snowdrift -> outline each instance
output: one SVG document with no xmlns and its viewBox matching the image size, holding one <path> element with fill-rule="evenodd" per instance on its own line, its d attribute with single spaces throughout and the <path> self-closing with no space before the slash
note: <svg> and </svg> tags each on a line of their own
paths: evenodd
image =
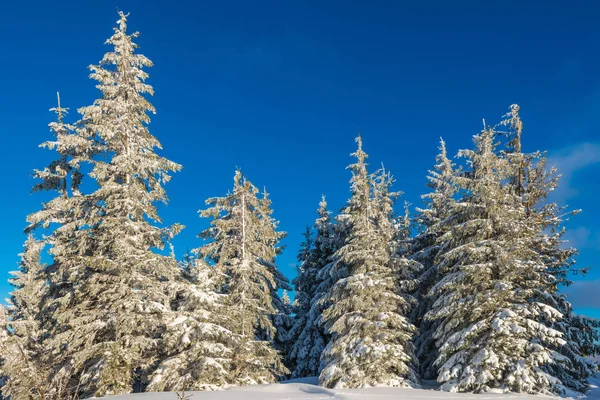
<svg viewBox="0 0 600 400">
<path fill-rule="evenodd" d="M 485 400 L 522 399 L 561 399 L 556 397 L 538 395 L 508 394 L 477 394 L 451 393 L 425 389 L 391 388 L 339 389 L 328 389 L 315 385 L 315 379 L 307 379 L 288 381 L 277 384 L 240 387 L 233 387 L 225 390 L 214 392 L 187 392 L 186 395 L 189 400 L 298 400 L 324 400 L 328 399 L 343 400 L 389 400 L 393 399 L 414 400 L 434 399 Z M 142 393 L 107 397 L 106 400 L 179 400 L 178 394 L 170 392 L 160 393 Z M 600 383 L 600 379 L 596 379 L 591 391 L 585 399 L 600 399 L 600 392 L 596 386 Z"/>
</svg>

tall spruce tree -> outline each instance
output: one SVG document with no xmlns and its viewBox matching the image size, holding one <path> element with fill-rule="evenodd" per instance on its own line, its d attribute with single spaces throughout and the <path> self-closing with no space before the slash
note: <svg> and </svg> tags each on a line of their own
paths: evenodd
<svg viewBox="0 0 600 400">
<path fill-rule="evenodd" d="M 316 320 L 317 324 L 324 333 L 325 344 L 329 343 L 331 336 L 325 326 L 325 320 L 323 317 L 323 311 L 332 305 L 332 301 L 329 296 L 330 291 L 339 280 L 348 276 L 348 270 L 335 256 L 336 252 L 344 245 L 350 233 L 351 227 L 351 223 L 348 203 L 333 218 L 329 217 L 327 226 L 330 231 L 330 236 L 324 242 L 324 246 L 327 256 L 324 260 L 324 265 L 317 274 L 317 287 L 313 298 L 312 305 L 316 314 Z M 324 366 L 322 356 L 319 365 L 319 374 Z"/>
<path fill-rule="evenodd" d="M 427 185 L 432 191 L 421 196 L 426 208 L 417 208 L 418 215 L 415 220 L 421 230 L 413 240 L 414 244 L 411 250 L 413 257 L 423 264 L 424 270 L 420 280 L 424 281 L 419 291 L 426 292 L 431 286 L 431 282 L 435 282 L 436 276 L 434 261 L 440 247 L 436 239 L 443 234 L 444 225 L 440 223 L 450 216 L 454 203 L 454 196 L 457 191 L 454 181 L 454 177 L 458 172 L 455 165 L 447 156 L 446 144 L 443 139 L 440 139 L 439 153 L 436 157 L 436 163 L 429 172 Z"/>
<path fill-rule="evenodd" d="M 212 218 L 210 228 L 201 233 L 200 237 L 209 241 L 196 251 L 210 262 L 215 270 L 217 292 L 226 295 L 225 303 L 228 317 L 232 324 L 228 327 L 236 337 L 236 344 L 229 371 L 230 383 L 240 385 L 274 383 L 288 372 L 282 362 L 282 357 L 275 347 L 277 332 L 274 319 L 281 311 L 282 302 L 277 293 L 278 289 L 290 289 L 286 279 L 276 267 L 274 260 L 281 250 L 278 243 L 285 234 L 277 230 L 277 224 L 271 217 L 270 201 L 265 197 L 260 198 L 258 189 L 237 170 L 235 174 L 233 191 L 226 196 L 208 199 L 209 208 L 200 212 L 201 217 Z"/>
<path fill-rule="evenodd" d="M 80 280 L 76 276 L 80 271 L 76 257 L 84 253 L 89 235 L 85 228 L 89 221 L 86 217 L 90 209 L 90 203 L 82 192 L 84 175 L 81 170 L 85 165 L 89 165 L 93 156 L 99 151 L 94 140 L 88 137 L 79 124 L 71 124 L 64 122 L 69 109 L 61 107 L 60 96 L 57 93 L 58 105 L 50 110 L 56 113 L 58 119 L 48 125 L 54 136 L 54 140 L 44 142 L 39 146 L 55 152 L 57 157 L 46 168 L 34 170 L 34 177 L 40 181 L 32 187 L 34 192 L 39 191 L 54 192 L 55 197 L 44 204 L 41 210 L 28 215 L 26 233 L 32 233 L 40 229 L 51 230 L 45 240 L 49 245 L 49 252 L 52 256 L 53 262 L 45 268 L 48 282 L 42 308 L 48 318 L 45 322 L 48 329 L 53 329 L 62 322 L 54 314 L 61 306 L 61 301 L 69 297 L 74 284 Z"/>
<path fill-rule="evenodd" d="M 543 259 L 537 256 L 534 245 L 538 233 L 526 219 L 526 211 L 521 200 L 505 182 L 511 178 L 511 164 L 496 153 L 497 135 L 494 129 L 486 127 L 483 132 L 475 137 L 476 150 L 458 153 L 467 158 L 471 170 L 454 180 L 465 195 L 454 206 L 452 219 L 446 221 L 452 226 L 438 241 L 443 244 L 438 263 L 443 278 L 428 293 L 435 300 L 425 319 L 439 322 L 434 334 L 440 353 L 435 365 L 439 368 L 438 380 L 442 385 L 442 390 L 484 392 L 493 389 L 533 393 L 548 393 L 560 386 L 560 380 L 544 371 L 546 365 L 564 362 L 553 349 L 563 344 L 562 333 L 553 328 L 551 323 L 560 317 L 559 311 L 545 304 L 532 300 L 540 288 L 545 286 L 551 278 Z"/>
<path fill-rule="evenodd" d="M 170 316 L 170 294 L 167 283 L 178 278 L 177 262 L 152 250 L 163 246 L 180 228 L 179 224 L 169 228 L 158 228 L 151 221 L 161 222 L 154 203 L 167 200 L 163 185 L 170 180 L 169 172 L 180 170 L 180 166 L 156 154 L 155 150 L 161 143 L 148 131 L 149 115 L 154 109 L 144 95 L 153 93 L 152 87 L 145 82 L 149 75 L 142 69 L 153 65 L 145 56 L 136 53 L 137 46 L 133 41 L 139 33 L 127 34 L 127 15 L 119 11 L 118 26 L 106 43 L 114 47 L 105 55 L 99 65 L 90 67 L 92 79 L 96 80 L 102 95 L 93 105 L 79 109 L 82 115 L 81 128 L 86 137 L 93 138 L 96 151 L 101 151 L 103 156 L 94 158 L 91 174 L 99 188 L 85 197 L 89 208 L 85 215 L 83 239 L 77 242 L 77 251 L 59 255 L 58 265 L 70 287 L 68 295 L 61 297 L 53 312 L 57 321 L 54 334 L 56 341 L 62 344 L 61 355 L 69 360 L 74 391 L 72 395 L 82 397 L 110 395 L 142 390 L 158 358 L 159 339 Z"/>
<path fill-rule="evenodd" d="M 58 155 L 46 168 L 33 171 L 38 181 L 32 191 L 48 191 L 57 194 L 54 198 L 44 203 L 42 209 L 29 215 L 27 219 L 29 225 L 25 231 L 29 234 L 22 257 L 21 266 L 12 282 L 15 288 L 11 300 L 10 314 L 11 326 L 10 348 L 12 352 L 11 361 L 6 364 L 10 378 L 4 392 L 16 398 L 23 396 L 43 396 L 48 399 L 66 396 L 67 380 L 70 374 L 70 368 L 61 351 L 62 348 L 52 335 L 61 322 L 55 312 L 59 307 L 60 299 L 70 293 L 69 276 L 75 274 L 73 269 L 59 267 L 61 257 L 72 254 L 78 246 L 78 233 L 84 208 L 80 188 L 83 176 L 80 170 L 81 164 L 87 161 L 93 152 L 93 146 L 90 140 L 79 134 L 76 127 L 63 121 L 69 109 L 61 107 L 59 94 L 58 105 L 51 109 L 57 116 L 57 120 L 49 124 L 55 140 L 45 141 L 39 146 L 55 151 Z M 40 264 L 41 251 L 46 243 L 50 244 L 50 251 L 54 259 L 52 264 L 43 268 Z M 32 233 L 39 228 L 51 230 L 43 242 L 34 238 Z M 28 387 L 32 391 L 24 392 Z"/>
<path fill-rule="evenodd" d="M 424 315 L 430 308 L 434 299 L 426 296 L 428 292 L 441 278 L 436 261 L 441 245 L 437 240 L 452 227 L 445 220 L 452 217 L 452 212 L 455 201 L 454 196 L 457 190 L 453 179 L 458 172 L 456 166 L 447 156 L 446 144 L 443 139 L 440 139 L 439 153 L 436 157 L 436 163 L 429 172 L 427 185 L 432 191 L 420 197 L 425 204 L 425 208 L 417 208 L 417 215 L 415 221 L 420 230 L 414 238 L 408 251 L 410 258 L 417 261 L 423 265 L 423 271 L 419 277 L 419 286 L 415 296 L 418 301 L 418 307 L 415 308 L 414 319 L 419 329 L 420 334 L 416 342 L 417 354 L 420 361 L 420 371 L 423 378 L 428 379 L 435 379 L 437 371 L 431 366 L 437 357 L 435 342 L 432 335 L 436 328 L 436 321 L 423 320 Z"/>
<path fill-rule="evenodd" d="M 320 371 L 320 357 L 329 340 L 329 336 L 324 328 L 321 315 L 324 307 L 323 298 L 330 288 L 330 278 L 319 273 L 329 264 L 336 249 L 335 227 L 332 220 L 331 213 L 327 208 L 327 203 L 324 195 L 319 203 L 318 216 L 314 224 L 315 236 L 314 240 L 310 237 L 311 230 L 307 228 L 304 241 L 299 252 L 298 259 L 301 263 L 298 277 L 293 280 L 296 290 L 296 322 L 292 330 L 294 334 L 290 357 L 295 366 L 291 377 L 297 378 L 318 375 Z"/>
<path fill-rule="evenodd" d="M 356 138 L 358 149 L 353 155 L 358 161 L 350 166 L 353 173 L 352 182 L 352 194 L 348 208 L 350 229 L 344 245 L 335 254 L 337 268 L 347 268 L 347 277 L 338 280 L 327 295 L 330 306 L 322 313 L 332 337 L 322 355 L 324 367 L 320 375 L 320 383 L 327 387 L 359 387 L 380 385 L 395 386 L 414 386 L 419 384 L 415 369 L 416 362 L 412 341 L 417 330 L 407 317 L 414 305 L 414 300 L 407 292 L 406 282 L 410 281 L 418 268 L 418 263 L 397 256 L 398 230 L 394 225 L 393 211 L 394 195 L 388 191 L 391 180 L 377 186 L 388 193 L 380 197 L 381 191 L 374 195 L 374 183 L 367 171 L 366 154 L 362 148 L 362 138 Z"/>
<path fill-rule="evenodd" d="M 545 318 L 544 314 L 540 315 L 542 321 L 560 331 L 564 340 L 554 348 L 564 358 L 563 362 L 546 364 L 547 373 L 558 378 L 561 383 L 554 388 L 563 393 L 563 388 L 584 392 L 588 389 L 587 379 L 597 371 L 597 365 L 589 359 L 600 352 L 598 329 L 600 325 L 597 321 L 575 315 L 570 304 L 558 289 L 568 286 L 572 283 L 568 275 L 588 272 L 584 269 L 576 268 L 574 257 L 577 253 L 576 249 L 563 246 L 566 241 L 562 238 L 566 232 L 563 225 L 565 219 L 578 213 L 580 210 L 570 211 L 548 200 L 549 194 L 558 187 L 560 176 L 556 168 L 547 166 L 546 154 L 541 152 L 522 153 L 522 145 L 523 123 L 519 115 L 520 107 L 513 103 L 501 124 L 508 127 L 508 131 L 503 132 L 507 139 L 506 149 L 502 153 L 510 165 L 509 185 L 515 195 L 519 197 L 525 208 L 525 217 L 535 234 L 533 246 L 535 256 L 543 261 L 548 277 L 545 285 L 540 287 L 532 300 L 549 306 L 561 312 L 560 318 L 552 319 Z"/>
<path fill-rule="evenodd" d="M 272 202 L 265 187 L 259 200 L 257 210 L 259 214 L 259 230 L 258 234 L 264 242 L 269 247 L 262 258 L 262 262 L 266 264 L 270 264 L 277 282 L 276 289 L 282 289 L 282 298 L 278 295 L 277 290 L 271 293 L 271 297 L 274 305 L 277 311 L 273 319 L 275 330 L 274 344 L 276 349 L 280 352 L 283 360 L 286 361 L 290 345 L 290 332 L 294 323 L 291 307 L 290 300 L 287 294 L 287 290 L 292 290 L 288 280 L 278 269 L 274 262 L 275 256 L 280 254 L 284 248 L 278 244 L 288 234 L 275 231 L 280 223 L 273 218 Z M 273 253 L 269 249 L 274 249 Z"/>
</svg>

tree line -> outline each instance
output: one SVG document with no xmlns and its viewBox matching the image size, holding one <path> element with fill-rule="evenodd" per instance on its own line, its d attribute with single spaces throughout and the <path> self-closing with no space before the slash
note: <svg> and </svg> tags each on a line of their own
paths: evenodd
<svg viewBox="0 0 600 400">
<path fill-rule="evenodd" d="M 78 109 L 81 118 L 70 124 L 59 99 L 50 128 L 54 138 L 40 145 L 55 153 L 55 160 L 34 174 L 38 182 L 32 190 L 52 192 L 55 196 L 27 218 L 26 239 L 19 267 L 10 280 L 13 287 L 8 307 L 0 313 L 0 372 L 4 397 L 14 399 L 69 399 L 148 391 L 211 390 L 230 385 L 267 384 L 291 378 L 318 376 L 321 386 L 346 388 L 377 386 L 420 387 L 423 380 L 437 379 L 441 390 L 467 392 L 502 391 L 561 394 L 587 391 L 587 380 L 598 368 L 590 357 L 598 354 L 598 322 L 575 314 L 560 288 L 570 285 L 570 274 L 586 272 L 575 265 L 576 249 L 564 246 L 565 220 L 577 213 L 547 200 L 561 177 L 542 152 L 522 152 L 523 125 L 517 104 L 494 126 L 485 124 L 469 150 L 461 150 L 456 158 L 449 157 L 443 139 L 428 179 L 429 191 L 413 215 L 394 211 L 401 193 L 394 190 L 394 178 L 384 167 L 370 172 L 361 136 L 357 137 L 351 172 L 351 196 L 340 212 L 332 213 L 322 197 L 313 226 L 307 229 L 298 256 L 298 274 L 290 283 L 274 263 L 282 249 L 278 242 L 285 236 L 272 216 L 271 199 L 237 169 L 231 190 L 222 197 L 209 198 L 199 216 L 210 220 L 210 226 L 198 235 L 203 244 L 179 260 L 163 251 L 183 225 L 161 226 L 156 204 L 168 201 L 164 186 L 181 166 L 155 153 L 161 143 L 149 132 L 152 88 L 146 81 L 152 62 L 136 50 L 137 33 L 127 34 L 127 15 L 120 12 L 117 27 L 106 43 L 113 48 L 89 71 L 102 95 L 92 105 Z M 91 180 L 94 190 L 83 192 L 82 182 Z M 293 304 L 285 291 L 294 289 Z M 42 263 L 43 254 L 48 254 L 49 264 Z"/>
</svg>

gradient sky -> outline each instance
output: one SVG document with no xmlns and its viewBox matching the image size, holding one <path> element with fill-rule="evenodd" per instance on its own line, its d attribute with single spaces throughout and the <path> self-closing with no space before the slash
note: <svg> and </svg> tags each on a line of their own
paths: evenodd
<svg viewBox="0 0 600 400">
<path fill-rule="evenodd" d="M 361 131 L 372 169 L 383 163 L 397 178 L 396 188 L 405 192 L 404 199 L 419 206 L 419 196 L 425 191 L 426 173 L 433 163 L 439 136 L 445 137 L 450 153 L 471 146 L 471 137 L 482 128 L 482 119 L 495 124 L 513 102 L 522 105 L 525 150 L 546 150 L 564 174 L 561 188 L 553 199 L 584 211 L 569 222 L 571 243 L 580 249 L 579 264 L 593 268 L 587 277 L 575 276 L 575 284 L 567 291 L 578 312 L 600 318 L 600 208 L 597 203 L 600 192 L 600 59 L 600 5 L 595 1 L 279 1 L 221 1 L 169 2 L 147 1 L 33 1 L 2 4 L 0 83 L 1 154 L 4 181 L 0 203 L 0 297 L 8 296 L 8 271 L 15 269 L 22 246 L 26 215 L 38 209 L 47 195 L 30 193 L 33 169 L 45 166 L 54 154 L 36 146 L 51 137 L 47 125 L 54 117 L 47 109 L 54 106 L 57 89 L 74 119 L 77 108 L 91 103 L 99 94 L 85 67 L 98 62 L 109 48 L 103 45 L 118 17 L 115 8 L 130 12 L 130 30 L 139 30 L 141 51 L 154 62 L 149 82 L 157 91 L 152 101 L 158 110 L 149 129 L 164 144 L 162 154 L 185 166 L 166 187 L 172 202 L 161 210 L 165 223 L 181 222 L 188 227 L 174 241 L 177 255 L 202 243 L 194 236 L 207 225 L 197 215 L 206 198 L 227 193 L 237 165 L 257 187 L 266 186 L 272 197 L 275 215 L 288 235 L 285 252 L 277 262 L 288 277 L 295 275 L 295 257 L 304 227 L 313 223 L 321 194 L 326 194 L 332 209 L 337 210 L 348 197 L 350 174 L 347 170 L 357 131 Z"/>
</svg>

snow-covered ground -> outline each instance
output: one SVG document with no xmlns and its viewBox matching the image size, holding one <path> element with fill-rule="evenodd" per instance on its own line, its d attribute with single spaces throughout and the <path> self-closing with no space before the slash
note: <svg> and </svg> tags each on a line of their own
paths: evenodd
<svg viewBox="0 0 600 400">
<path fill-rule="evenodd" d="M 521 395 L 517 394 L 462 394 L 442 392 L 424 389 L 385 388 L 351 389 L 328 389 L 315 385 L 315 379 L 308 379 L 289 381 L 278 384 L 240 387 L 233 387 L 225 390 L 214 392 L 187 392 L 186 397 L 190 400 L 291 400 L 324 400 L 328 399 L 341 400 L 388 400 L 395 399 L 412 400 L 435 399 L 485 400 L 508 399 L 559 399 L 559 397 Z M 119 396 L 113 396 L 106 399 L 112 400 L 179 400 L 179 396 L 174 393 L 144 393 Z M 600 399 L 600 377 L 592 380 L 592 389 L 586 399 Z"/>
</svg>

